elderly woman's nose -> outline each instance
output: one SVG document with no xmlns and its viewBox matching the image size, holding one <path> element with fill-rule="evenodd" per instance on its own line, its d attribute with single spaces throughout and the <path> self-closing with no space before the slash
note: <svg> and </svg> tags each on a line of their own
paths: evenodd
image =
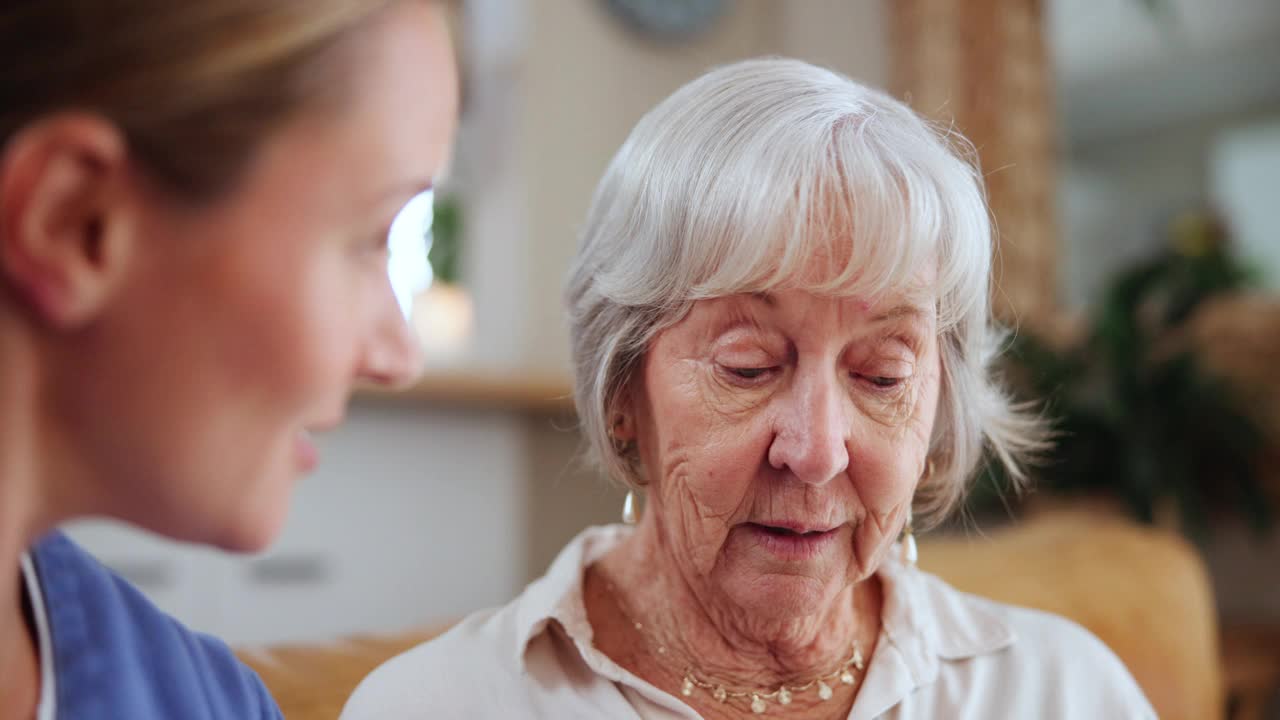
<svg viewBox="0 0 1280 720">
<path fill-rule="evenodd" d="M 781 409 L 773 441 L 769 451 L 769 462 L 775 469 L 788 471 L 801 481 L 814 484 L 823 484 L 844 473 L 848 467 L 849 459 L 847 444 L 850 426 L 847 405 L 849 401 L 844 389 L 834 378 L 801 378 L 783 401 L 786 405 Z"/>
</svg>

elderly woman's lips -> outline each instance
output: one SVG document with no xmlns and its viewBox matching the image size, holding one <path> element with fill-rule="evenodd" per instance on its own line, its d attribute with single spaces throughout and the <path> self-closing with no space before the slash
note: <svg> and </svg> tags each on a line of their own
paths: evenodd
<svg viewBox="0 0 1280 720">
<path fill-rule="evenodd" d="M 819 555 L 835 542 L 839 527 L 821 531 L 799 532 L 783 527 L 754 523 L 749 523 L 743 527 L 758 545 L 780 559 L 789 560 L 805 560 Z"/>
</svg>

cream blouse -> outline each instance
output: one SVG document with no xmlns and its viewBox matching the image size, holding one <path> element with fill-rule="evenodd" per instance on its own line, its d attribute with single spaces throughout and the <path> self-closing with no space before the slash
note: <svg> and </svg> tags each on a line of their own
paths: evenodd
<svg viewBox="0 0 1280 720">
<path fill-rule="evenodd" d="M 1033 718 L 1156 718 L 1153 710 L 1123 664 L 1102 642 L 1078 625 L 1055 615 L 996 603 L 954 590 L 936 577 L 888 559 L 878 572 L 884 591 L 882 631 L 849 719 L 946 718 L 950 719 Z M 627 536 L 631 529 L 619 525 L 586 529 L 563 550 L 544 576 L 530 584 L 520 596 L 504 607 L 475 613 L 445 634 L 386 662 L 362 682 L 345 707 L 341 720 L 400 720 L 418 718 L 593 718 L 694 719 L 700 717 L 683 702 L 624 669 L 594 647 L 583 598 L 583 571 Z"/>
</svg>

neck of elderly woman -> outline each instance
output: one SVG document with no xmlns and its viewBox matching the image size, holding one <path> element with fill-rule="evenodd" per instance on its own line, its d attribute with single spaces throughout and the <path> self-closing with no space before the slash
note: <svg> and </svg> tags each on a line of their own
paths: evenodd
<svg viewBox="0 0 1280 720">
<path fill-rule="evenodd" d="M 592 620 L 594 626 L 598 618 L 633 626 L 640 624 L 635 640 L 642 645 L 625 654 L 642 664 L 658 664 L 657 672 L 680 679 L 688 668 L 711 682 L 743 688 L 769 688 L 826 675 L 848 660 L 855 643 L 868 658 L 878 632 L 881 597 L 878 581 L 873 577 L 845 588 L 815 613 L 798 616 L 771 616 L 732 605 L 720 594 L 708 592 L 681 571 L 684 565 L 671 556 L 676 550 L 652 516 L 645 518 L 633 534 L 594 566 L 588 581 L 589 607 L 592 595 L 599 599 Z M 610 619 L 599 607 L 612 604 L 615 612 Z"/>
</svg>

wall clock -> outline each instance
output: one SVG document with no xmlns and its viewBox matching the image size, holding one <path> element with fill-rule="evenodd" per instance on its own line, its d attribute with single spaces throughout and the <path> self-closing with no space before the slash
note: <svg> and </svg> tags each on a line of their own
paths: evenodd
<svg viewBox="0 0 1280 720">
<path fill-rule="evenodd" d="M 688 40 L 707 31 L 729 9 L 726 0 L 602 0 L 608 9 L 633 31 L 652 40 L 663 42 L 676 42 Z"/>
</svg>

